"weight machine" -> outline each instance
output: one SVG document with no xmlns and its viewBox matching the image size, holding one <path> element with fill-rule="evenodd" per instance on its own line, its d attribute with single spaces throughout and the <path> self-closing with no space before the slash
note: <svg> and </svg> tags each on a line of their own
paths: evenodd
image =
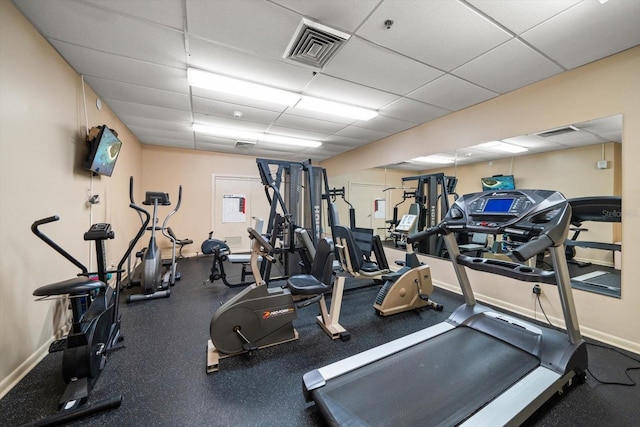
<svg viewBox="0 0 640 427">
<path fill-rule="evenodd" d="M 310 270 L 312 258 L 302 243 L 297 241 L 295 230 L 299 228 L 306 229 L 315 248 L 322 234 L 322 209 L 323 191 L 328 194 L 328 188 L 325 170 L 320 167 L 312 166 L 310 160 L 299 162 L 266 159 L 258 158 L 256 160 L 260 176 L 270 207 L 269 217 L 266 223 L 266 234 L 270 244 L 275 249 L 273 254 L 277 264 L 281 266 L 284 278 L 299 273 L 301 262 L 306 273 Z M 265 282 L 269 280 L 272 263 L 263 262 L 261 268 Z"/>
<path fill-rule="evenodd" d="M 454 200 L 458 198 L 455 192 L 455 188 L 457 184 L 457 178 L 452 176 L 446 176 L 443 172 L 434 174 L 403 177 L 402 182 L 403 187 L 408 183 L 416 182 L 414 195 L 415 203 L 409 208 L 409 213 L 417 215 L 417 222 L 416 231 L 418 232 L 435 226 L 439 223 L 449 210 L 450 205 L 449 196 L 453 194 Z M 432 235 L 427 238 L 415 243 L 414 250 L 423 254 L 442 256 L 444 251 L 444 245 L 440 236 Z M 405 191 L 404 199 L 408 196 Z"/>
</svg>

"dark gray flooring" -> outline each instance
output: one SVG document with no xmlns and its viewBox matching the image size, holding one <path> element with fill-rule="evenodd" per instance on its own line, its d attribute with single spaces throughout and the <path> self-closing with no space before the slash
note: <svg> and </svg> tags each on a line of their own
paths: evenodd
<svg viewBox="0 0 640 427">
<path fill-rule="evenodd" d="M 240 290 L 227 288 L 220 282 L 203 286 L 203 281 L 208 277 L 210 258 L 180 259 L 179 266 L 183 279 L 174 287 L 170 298 L 121 306 L 126 348 L 111 354 L 106 367 L 94 386 L 90 402 L 122 394 L 123 400 L 120 408 L 76 422 L 78 426 L 127 425 L 152 426 L 322 426 L 323 422 L 313 404 L 306 403 L 302 396 L 301 378 L 304 373 L 332 362 L 444 320 L 461 302 L 461 296 L 437 289 L 432 298 L 445 305 L 444 313 L 426 310 L 403 313 L 387 318 L 378 317 L 371 306 L 377 292 L 377 286 L 344 293 L 341 323 L 353 336 L 349 342 L 331 341 L 315 323 L 316 307 L 312 306 L 300 310 L 295 325 L 301 338 L 297 341 L 261 350 L 254 357 L 240 356 L 223 359 L 218 373 L 206 374 L 206 347 L 211 316 L 220 304 Z M 588 375 L 587 383 L 574 388 L 559 399 L 554 399 L 526 423 L 532 426 L 637 426 L 640 419 L 640 387 L 601 385 Z M 55 412 L 57 401 L 65 387 L 60 375 L 61 352 L 48 356 L 0 401 L 0 425 L 12 426 L 35 420 Z M 602 380 L 628 382 L 623 367 L 640 365 L 611 351 L 589 346 L 591 371 Z M 430 395 L 438 394 L 438 384 L 425 384 L 420 394 L 424 396 L 424 405 L 429 405 Z M 640 372 L 636 370 L 630 373 L 636 381 L 640 381 Z"/>
</svg>

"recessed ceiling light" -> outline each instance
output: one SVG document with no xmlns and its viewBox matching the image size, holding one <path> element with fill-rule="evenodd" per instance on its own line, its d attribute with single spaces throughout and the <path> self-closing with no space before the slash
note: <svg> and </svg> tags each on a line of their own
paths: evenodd
<svg viewBox="0 0 640 427">
<path fill-rule="evenodd" d="M 212 73 L 193 68 L 188 68 L 187 71 L 188 80 L 190 85 L 214 91 L 236 95 L 282 105 L 293 106 L 300 98 L 299 94 L 275 88 Z"/>
<path fill-rule="evenodd" d="M 303 96 L 296 106 L 298 108 L 316 111 L 328 114 L 331 114 L 366 121 L 378 115 L 376 111 L 322 99 L 307 96 Z"/>
</svg>

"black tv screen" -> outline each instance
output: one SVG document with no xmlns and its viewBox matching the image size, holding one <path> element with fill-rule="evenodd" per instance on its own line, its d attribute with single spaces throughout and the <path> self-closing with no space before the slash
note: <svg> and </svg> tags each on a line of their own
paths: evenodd
<svg viewBox="0 0 640 427">
<path fill-rule="evenodd" d="M 118 138 L 116 133 L 105 125 L 99 127 L 99 134 L 89 142 L 89 156 L 86 165 L 87 169 L 96 174 L 107 176 L 111 176 L 113 172 L 122 144 Z"/>
<path fill-rule="evenodd" d="M 483 191 L 500 190 L 511 190 L 515 189 L 515 184 L 513 175 L 496 175 L 498 176 L 487 177 L 481 178 L 482 188 Z"/>
</svg>

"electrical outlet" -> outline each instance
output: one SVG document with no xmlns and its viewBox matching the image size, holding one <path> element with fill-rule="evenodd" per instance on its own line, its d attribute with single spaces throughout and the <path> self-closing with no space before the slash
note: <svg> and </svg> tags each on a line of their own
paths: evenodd
<svg viewBox="0 0 640 427">
<path fill-rule="evenodd" d="M 536 284 L 532 289 L 533 294 L 539 295 L 542 294 L 542 290 L 539 284 Z"/>
</svg>

